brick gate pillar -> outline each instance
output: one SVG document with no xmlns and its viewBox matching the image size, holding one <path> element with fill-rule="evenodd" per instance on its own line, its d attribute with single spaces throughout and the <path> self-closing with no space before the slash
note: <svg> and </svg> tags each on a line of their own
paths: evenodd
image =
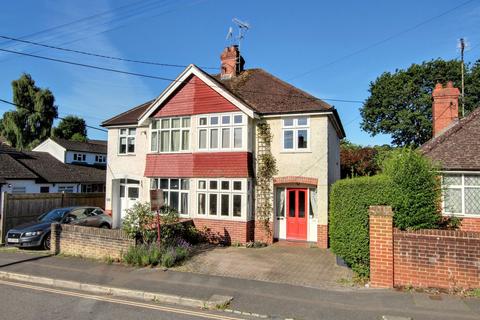
<svg viewBox="0 0 480 320">
<path fill-rule="evenodd" d="M 392 288 L 394 284 L 393 249 L 393 217 L 392 208 L 389 206 L 370 206 L 369 211 L 370 249 L 370 276 L 371 286 L 375 288 Z"/>
</svg>

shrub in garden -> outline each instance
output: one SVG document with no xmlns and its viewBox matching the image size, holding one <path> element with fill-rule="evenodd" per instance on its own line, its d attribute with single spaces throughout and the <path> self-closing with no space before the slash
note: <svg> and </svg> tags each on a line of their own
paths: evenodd
<svg viewBox="0 0 480 320">
<path fill-rule="evenodd" d="M 329 231 L 331 249 L 336 254 L 342 257 L 349 266 L 361 277 L 367 277 L 369 274 L 369 221 L 368 208 L 372 205 L 386 205 L 391 202 L 392 192 L 391 194 L 392 186 L 389 178 L 383 175 L 376 176 L 339 180 L 332 187 L 330 198 Z"/>
<path fill-rule="evenodd" d="M 156 234 L 156 230 L 152 226 L 155 216 L 152 211 L 149 203 L 135 203 L 133 207 L 126 210 L 126 215 L 122 222 L 122 229 L 131 237 L 140 240 L 141 242 L 148 243 L 154 241 Z"/>
<path fill-rule="evenodd" d="M 382 173 L 391 179 L 394 195 L 391 205 L 394 211 L 394 226 L 402 230 L 409 229 L 424 229 L 439 228 L 442 218 L 439 212 L 439 207 L 441 195 L 441 188 L 437 170 L 430 160 L 422 155 L 417 151 L 410 148 L 402 148 L 390 152 L 385 158 L 382 163 Z"/>
</svg>

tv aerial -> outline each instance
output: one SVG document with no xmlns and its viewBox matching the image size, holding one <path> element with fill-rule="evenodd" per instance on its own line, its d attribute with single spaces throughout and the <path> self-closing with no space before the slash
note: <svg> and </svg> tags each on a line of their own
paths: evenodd
<svg viewBox="0 0 480 320">
<path fill-rule="evenodd" d="M 235 35 L 232 27 L 229 27 L 229 28 L 226 39 L 228 42 L 229 40 L 231 44 L 236 44 L 240 49 L 241 41 L 244 39 L 247 32 L 251 27 L 249 23 L 247 22 L 241 21 L 241 20 L 237 18 L 233 18 L 232 21 L 237 26 L 238 30 L 238 34 L 236 35 Z"/>
</svg>

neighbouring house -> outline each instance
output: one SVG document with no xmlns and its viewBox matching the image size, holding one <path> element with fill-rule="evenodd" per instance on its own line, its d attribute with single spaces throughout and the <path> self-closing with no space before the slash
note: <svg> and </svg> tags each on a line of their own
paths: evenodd
<svg viewBox="0 0 480 320">
<path fill-rule="evenodd" d="M 462 218 L 461 229 L 467 231 L 480 231 L 480 108 L 475 109 L 466 117 L 459 119 L 459 100 L 460 92 L 458 88 L 453 87 L 452 82 L 448 82 L 445 87 L 438 83 L 433 91 L 433 105 L 432 109 L 433 119 L 433 138 L 424 144 L 421 148 L 422 152 L 440 166 L 442 178 L 442 211 L 444 215 L 456 216 Z"/>
<path fill-rule="evenodd" d="M 0 142 L 0 192 L 6 192 L 15 194 L 28 193 L 77 192 L 104 192 L 106 169 L 94 166 L 70 164 L 60 161 L 55 157 L 49 153 L 36 151 L 19 151 L 5 144 Z"/>
<path fill-rule="evenodd" d="M 118 227 L 126 209 L 131 208 L 136 201 L 149 202 L 152 190 L 162 190 L 166 203 L 179 211 L 181 218 L 192 218 L 197 228 L 208 228 L 230 242 L 246 242 L 256 240 L 270 242 L 274 239 L 282 239 L 315 242 L 326 248 L 328 244 L 328 196 L 330 185 L 340 178 L 339 142 L 345 135 L 338 113 L 332 106 L 260 69 L 243 69 L 244 61 L 236 45 L 224 49 L 221 55 L 221 74 L 211 75 L 194 65 L 190 65 L 156 98 L 105 121 L 102 125 L 108 129 L 108 163 L 106 195 L 106 210 L 113 211 L 114 224 Z M 271 193 L 260 195 L 256 184 L 258 160 L 263 153 L 271 153 L 275 159 L 278 172 L 271 182 Z M 271 201 L 273 209 L 267 224 L 260 222 L 255 213 L 262 201 Z M 267 123 L 273 135 L 271 146 L 266 145 L 259 132 L 258 123 Z"/>
</svg>

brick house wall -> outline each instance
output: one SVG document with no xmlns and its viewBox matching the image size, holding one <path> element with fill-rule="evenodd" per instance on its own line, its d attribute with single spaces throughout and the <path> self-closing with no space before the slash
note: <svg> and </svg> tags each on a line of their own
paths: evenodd
<svg viewBox="0 0 480 320">
<path fill-rule="evenodd" d="M 372 287 L 389 287 L 400 286 L 430 287 L 450 289 L 457 288 L 480 288 L 480 233 L 457 230 L 434 230 L 402 231 L 394 229 L 393 225 L 391 207 L 370 207 L 370 274 Z"/>
<path fill-rule="evenodd" d="M 88 258 L 99 259 L 109 258 L 117 260 L 120 260 L 123 253 L 127 251 L 129 247 L 135 245 L 135 240 L 130 238 L 123 230 L 113 229 L 106 229 L 78 226 L 53 223 L 51 230 L 51 254 L 62 254 L 80 256 Z"/>
<path fill-rule="evenodd" d="M 460 229 L 460 230 L 465 231 L 480 232 L 480 218 L 462 218 Z"/>
</svg>

